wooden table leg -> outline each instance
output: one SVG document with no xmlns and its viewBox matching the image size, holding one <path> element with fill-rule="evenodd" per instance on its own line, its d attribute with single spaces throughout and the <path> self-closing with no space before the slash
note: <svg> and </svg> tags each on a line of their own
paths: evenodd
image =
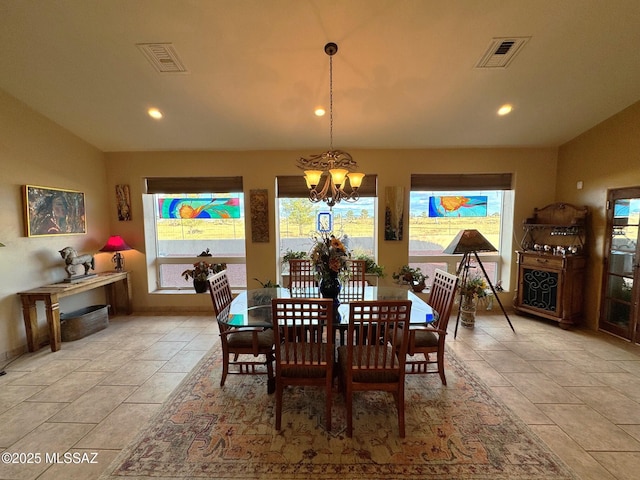
<svg viewBox="0 0 640 480">
<path fill-rule="evenodd" d="M 114 316 L 116 316 L 118 312 L 117 304 L 116 285 L 117 284 L 113 283 L 106 286 L 106 292 L 107 302 L 109 306 L 109 313 Z"/>
<path fill-rule="evenodd" d="M 29 352 L 36 352 L 39 348 L 39 341 L 37 315 L 36 302 L 26 295 L 21 298 L 22 302 L 23 316 L 25 327 L 27 343 Z"/>
<path fill-rule="evenodd" d="M 45 307 L 48 325 L 49 325 L 49 331 L 51 351 L 54 352 L 60 350 L 61 346 L 61 335 L 60 318 L 59 303 L 57 295 L 52 295 L 47 299 L 45 301 Z"/>
<path fill-rule="evenodd" d="M 131 284 L 129 280 L 129 272 L 123 280 L 125 299 L 125 310 L 128 316 L 132 314 L 132 288 Z"/>
</svg>

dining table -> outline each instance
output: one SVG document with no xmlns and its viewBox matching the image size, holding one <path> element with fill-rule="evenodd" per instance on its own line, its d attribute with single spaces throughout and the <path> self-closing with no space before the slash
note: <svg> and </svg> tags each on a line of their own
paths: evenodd
<svg viewBox="0 0 640 480">
<path fill-rule="evenodd" d="M 240 292 L 234 299 L 219 320 L 227 325 L 240 328 L 244 326 L 272 328 L 271 301 L 275 298 L 321 298 L 317 287 L 309 287 L 302 289 L 290 289 L 282 287 L 275 288 L 267 288 L 253 289 Z M 340 345 L 344 344 L 344 335 L 349 325 L 349 303 L 353 300 L 412 300 L 410 325 L 426 325 L 437 319 L 437 314 L 428 303 L 410 289 L 406 288 L 390 286 L 365 286 L 361 295 L 356 296 L 352 295 L 339 297 L 338 314 L 334 319 L 334 328 L 340 333 Z"/>
<path fill-rule="evenodd" d="M 318 287 L 290 289 L 281 287 L 245 290 L 235 296 L 228 308 L 224 309 L 218 317 L 218 321 L 233 327 L 253 327 L 272 328 L 272 299 L 279 298 L 321 298 Z M 412 300 L 410 325 L 425 326 L 437 319 L 437 312 L 432 309 L 430 305 L 411 290 L 407 288 L 387 286 L 367 286 L 360 290 L 362 295 L 346 294 L 339 298 L 338 313 L 334 318 L 334 330 L 339 333 L 340 345 L 344 345 L 344 341 L 349 322 L 349 302 L 353 300 Z M 271 395 L 275 390 L 275 379 L 268 379 L 267 390 Z"/>
</svg>

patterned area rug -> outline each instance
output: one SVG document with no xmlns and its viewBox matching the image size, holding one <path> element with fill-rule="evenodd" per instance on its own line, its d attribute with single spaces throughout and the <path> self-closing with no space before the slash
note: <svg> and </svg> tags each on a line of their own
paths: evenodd
<svg viewBox="0 0 640 480">
<path fill-rule="evenodd" d="M 408 375 L 406 383 L 406 439 L 398 438 L 397 414 L 391 395 L 382 393 L 359 393 L 354 404 L 354 436 L 350 440 L 345 433 L 345 405 L 341 394 L 334 392 L 332 432 L 324 430 L 324 393 L 311 387 L 285 390 L 282 432 L 275 432 L 274 396 L 267 393 L 265 376 L 229 376 L 224 389 L 219 388 L 220 358 L 214 349 L 181 385 L 142 435 L 125 450 L 101 478 L 111 480 L 135 477 L 139 479 L 175 478 L 182 479 L 397 479 L 575 479 L 572 473 L 531 431 L 491 394 L 490 390 L 451 353 L 447 354 L 447 387 L 442 386 L 437 375 Z"/>
</svg>

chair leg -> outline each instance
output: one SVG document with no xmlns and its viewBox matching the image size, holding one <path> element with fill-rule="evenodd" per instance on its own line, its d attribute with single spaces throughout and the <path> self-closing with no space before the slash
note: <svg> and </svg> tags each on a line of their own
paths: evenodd
<svg viewBox="0 0 640 480">
<path fill-rule="evenodd" d="M 332 398 L 332 379 L 333 381 L 332 375 L 327 379 L 325 387 L 326 393 L 326 406 L 325 410 L 326 420 L 326 428 L 329 433 L 331 430 L 331 420 Z"/>
<path fill-rule="evenodd" d="M 346 407 L 347 413 L 346 411 L 347 431 L 347 437 L 351 438 L 353 431 L 353 418 L 352 420 L 353 407 L 352 403 L 353 399 L 353 392 L 351 386 L 346 382 L 347 383 L 346 388 L 345 396 L 346 402 Z"/>
<path fill-rule="evenodd" d="M 281 431 L 282 404 L 283 398 L 283 385 L 281 381 L 276 380 L 276 415 L 275 426 L 277 431 Z"/>
<path fill-rule="evenodd" d="M 221 379 L 220 383 L 220 387 L 223 387 L 227 376 L 228 375 L 229 365 L 229 359 L 228 354 L 224 353 L 223 354 L 223 366 Z"/>
<path fill-rule="evenodd" d="M 444 369 L 444 353 L 443 349 L 440 349 L 437 354 L 437 365 L 439 374 L 443 385 L 447 385 Z"/>
<path fill-rule="evenodd" d="M 397 404 L 398 415 L 399 431 L 399 436 L 404 439 L 405 435 L 405 416 L 404 387 L 403 383 L 399 388 L 396 396 Z"/>
</svg>

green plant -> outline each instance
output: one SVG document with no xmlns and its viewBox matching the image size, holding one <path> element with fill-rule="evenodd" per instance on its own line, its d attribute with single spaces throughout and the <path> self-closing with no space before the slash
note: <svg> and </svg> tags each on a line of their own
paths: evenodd
<svg viewBox="0 0 640 480">
<path fill-rule="evenodd" d="M 307 252 L 301 251 L 294 251 L 290 249 L 287 249 L 283 257 L 283 263 L 287 263 L 289 260 L 294 259 L 301 259 L 308 258 L 308 256 Z"/>
<path fill-rule="evenodd" d="M 488 286 L 482 278 L 478 276 L 473 276 L 468 278 L 465 284 L 460 287 L 462 296 L 463 296 L 468 300 L 475 298 L 480 298 L 486 296 L 486 290 Z"/>
<path fill-rule="evenodd" d="M 359 254 L 354 257 L 355 260 L 364 260 L 366 263 L 366 274 L 370 275 L 374 275 L 381 278 L 385 276 L 384 267 L 379 265 L 375 262 L 374 258 L 366 254 Z"/>
<path fill-rule="evenodd" d="M 209 276 L 217 273 L 227 268 L 227 263 L 211 263 L 201 260 L 193 264 L 193 268 L 183 271 L 181 275 L 187 281 L 191 278 L 198 281 L 206 281 Z M 208 247 L 207 249 L 199 254 L 198 257 L 211 257 L 212 255 Z"/>
<path fill-rule="evenodd" d="M 279 288 L 280 286 L 279 284 L 275 283 L 271 280 L 270 279 L 265 282 L 260 281 L 258 278 L 254 278 L 261 286 L 263 288 Z"/>
<path fill-rule="evenodd" d="M 408 265 L 405 265 L 400 268 L 399 272 L 395 272 L 392 274 L 392 278 L 397 281 L 401 283 L 407 283 L 412 285 L 423 284 L 429 276 L 422 272 L 420 268 L 413 268 Z"/>
</svg>

